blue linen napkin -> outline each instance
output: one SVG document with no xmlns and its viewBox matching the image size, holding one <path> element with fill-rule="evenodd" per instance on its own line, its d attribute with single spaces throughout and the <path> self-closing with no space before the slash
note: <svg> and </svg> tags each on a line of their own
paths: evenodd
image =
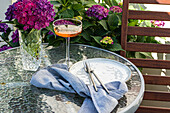
<svg viewBox="0 0 170 113">
<path fill-rule="evenodd" d="M 67 66 L 63 64 L 54 64 L 56 65 L 49 66 L 46 68 L 40 70 L 33 75 L 31 80 L 30 83 L 35 86 L 38 87 L 43 88 L 47 88 L 49 89 L 63 91 L 71 93 L 77 93 L 81 96 L 86 98 L 85 99 L 78 113 L 109 113 L 115 108 L 118 103 L 118 101 L 128 90 L 127 86 L 125 82 L 117 81 L 115 81 L 105 84 L 109 91 L 109 93 L 108 95 L 102 87 L 103 86 L 97 86 L 98 90 L 98 92 L 95 91 L 94 87 L 90 85 L 86 85 L 83 81 L 69 72 Z"/>
</svg>

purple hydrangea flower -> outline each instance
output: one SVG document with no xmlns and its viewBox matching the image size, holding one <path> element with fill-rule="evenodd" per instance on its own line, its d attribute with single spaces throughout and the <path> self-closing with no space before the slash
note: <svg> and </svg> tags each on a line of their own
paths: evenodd
<svg viewBox="0 0 170 113">
<path fill-rule="evenodd" d="M 7 8 L 7 12 L 4 14 L 6 15 L 5 19 L 11 21 L 13 18 L 14 20 L 14 13 L 13 13 L 15 9 L 15 6 L 14 5 L 18 2 L 23 1 L 21 0 L 17 0 L 14 4 L 10 5 L 8 9 Z"/>
<path fill-rule="evenodd" d="M 117 13 L 121 13 L 122 12 L 122 8 L 121 8 L 118 6 L 114 6 L 110 7 L 109 11 L 113 11 L 115 13 L 116 12 Z"/>
<path fill-rule="evenodd" d="M 6 45 L 4 45 L 4 46 L 0 48 L 0 51 L 3 51 L 11 48 L 13 48 Z"/>
<path fill-rule="evenodd" d="M 100 20 L 107 17 L 109 11 L 107 10 L 109 9 L 102 7 L 104 6 L 97 5 L 93 5 L 93 6 L 89 8 L 86 12 L 87 16 L 91 17 L 95 17 L 99 19 Z"/>
<path fill-rule="evenodd" d="M 19 34 L 18 29 L 14 32 L 13 33 L 12 37 L 11 35 L 13 43 L 18 42 L 19 42 Z"/>
<path fill-rule="evenodd" d="M 17 19 L 19 23 L 24 25 L 23 29 L 25 30 L 33 28 L 36 29 L 40 30 L 42 28 L 46 28 L 44 27 L 49 26 L 49 23 L 54 20 L 53 17 L 55 16 L 55 12 L 54 11 L 53 6 L 49 1 L 45 0 L 18 0 L 18 1 L 9 7 L 6 13 L 6 19 L 11 20 L 14 18 L 15 19 Z"/>
<path fill-rule="evenodd" d="M 5 32 L 5 34 L 8 28 L 8 25 L 4 23 L 0 23 L 0 32 Z M 0 22 L 2 21 L 1 19 Z"/>
<path fill-rule="evenodd" d="M 5 12 L 6 18 L 4 19 L 11 21 L 13 18 L 14 20 L 14 13 L 13 12 L 15 8 L 14 9 L 14 5 L 10 5 L 9 8 L 8 7 L 6 14 Z"/>
</svg>

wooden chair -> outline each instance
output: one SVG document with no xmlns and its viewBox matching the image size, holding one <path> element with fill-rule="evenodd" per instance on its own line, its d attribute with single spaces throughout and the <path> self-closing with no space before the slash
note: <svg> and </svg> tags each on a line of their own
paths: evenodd
<svg viewBox="0 0 170 113">
<path fill-rule="evenodd" d="M 150 4 L 155 4 L 170 5 L 170 0 L 124 0 L 123 3 L 122 27 L 121 32 L 121 43 L 122 47 L 125 51 L 121 51 L 121 55 L 125 57 L 126 57 L 126 51 L 149 52 L 166 53 L 170 53 L 170 45 L 166 44 L 162 44 L 144 43 L 127 42 L 127 35 L 152 36 L 165 37 L 170 37 L 170 29 L 168 28 L 153 28 L 132 26 L 128 26 L 128 19 L 150 20 L 152 20 L 170 21 L 170 11 L 168 12 L 149 11 L 145 11 L 129 10 L 129 3 Z M 166 60 L 145 59 L 127 58 L 138 67 L 146 68 L 163 69 L 170 69 L 170 61 Z M 162 101 L 166 102 L 170 102 L 170 92 L 162 91 L 152 91 L 145 90 L 144 97 L 144 102 L 145 100 L 149 100 L 158 102 L 162 102 Z M 156 87 L 159 85 L 170 85 L 170 76 L 150 75 L 143 75 L 143 76 L 145 80 L 145 84 L 151 84 L 155 86 Z M 151 106 L 142 104 L 136 112 L 137 113 L 170 113 L 170 105 L 169 103 L 169 107 Z"/>
</svg>

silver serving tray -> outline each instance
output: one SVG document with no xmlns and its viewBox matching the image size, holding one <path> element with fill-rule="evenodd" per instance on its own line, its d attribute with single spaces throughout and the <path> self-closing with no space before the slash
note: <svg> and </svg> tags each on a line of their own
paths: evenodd
<svg viewBox="0 0 170 113">
<path fill-rule="evenodd" d="M 86 83 L 84 84 L 92 84 L 89 77 L 88 73 L 84 70 L 84 64 L 83 62 L 85 61 L 89 63 L 92 70 L 94 70 L 94 73 L 101 79 L 104 84 L 107 83 L 114 81 L 125 81 L 125 82 L 129 80 L 131 76 L 131 70 L 125 65 L 117 61 L 109 59 L 101 58 L 94 58 L 92 59 L 88 59 L 81 61 L 80 61 L 76 63 L 71 66 L 69 71 L 73 74 L 81 79 Z M 93 76 L 96 82 L 96 84 L 100 84 L 99 83 L 95 77 Z"/>
</svg>

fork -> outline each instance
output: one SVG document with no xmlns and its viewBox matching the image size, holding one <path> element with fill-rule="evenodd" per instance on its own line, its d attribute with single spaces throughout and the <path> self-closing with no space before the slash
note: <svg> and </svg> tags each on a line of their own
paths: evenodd
<svg viewBox="0 0 170 113">
<path fill-rule="evenodd" d="M 87 63 L 85 61 L 84 64 L 84 69 L 90 76 L 90 78 L 94 87 L 96 92 L 98 91 L 97 87 L 94 80 L 90 71 L 90 69 Z"/>
<path fill-rule="evenodd" d="M 95 71 L 90 68 L 90 64 L 87 62 L 85 62 L 86 68 L 87 70 L 88 68 L 88 74 L 89 72 L 90 76 L 92 76 L 91 73 L 93 73 L 93 74 L 97 79 L 106 92 L 109 94 L 109 92 L 107 88 L 106 87 L 99 78 L 94 72 Z M 95 84 L 94 87 L 96 87 L 97 88 Z M 93 82 L 93 81 L 92 80 L 92 82 Z"/>
</svg>

